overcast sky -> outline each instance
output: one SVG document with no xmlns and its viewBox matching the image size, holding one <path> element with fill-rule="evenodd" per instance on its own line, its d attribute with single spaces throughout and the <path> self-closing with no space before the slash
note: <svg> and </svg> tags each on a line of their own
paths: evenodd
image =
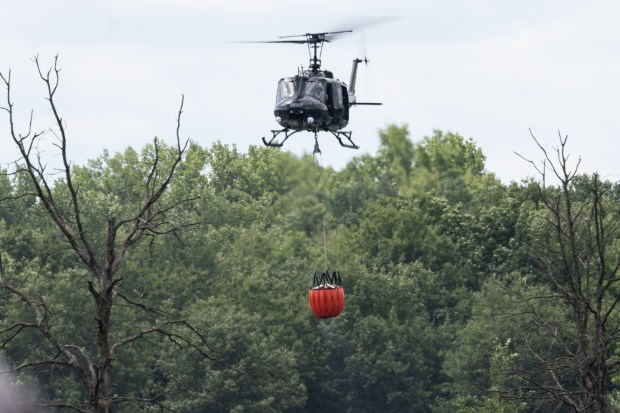
<svg viewBox="0 0 620 413">
<path fill-rule="evenodd" d="M 44 97 L 45 91 L 31 59 L 38 53 L 42 66 L 49 67 L 57 53 L 62 71 L 57 103 L 68 128 L 71 159 L 79 164 L 100 155 L 105 148 L 115 153 L 130 145 L 139 149 L 156 136 L 173 143 L 176 116 L 182 93 L 186 100 L 181 133 L 206 147 L 217 141 L 238 147 L 243 152 L 279 127 L 272 116 L 278 78 L 296 74 L 298 65 L 308 66 L 307 48 L 301 45 L 240 44 L 235 41 L 275 39 L 279 36 L 349 28 L 376 17 L 395 17 L 387 23 L 372 26 L 325 46 L 322 67 L 333 71 L 336 77 L 348 82 L 353 58 L 367 56 L 370 62 L 358 72 L 357 96 L 359 101 L 382 101 L 383 107 L 353 107 L 349 127 L 360 150 L 341 148 L 330 134 L 319 134 L 324 163 L 341 169 L 352 157 L 377 151 L 378 131 L 393 123 L 409 125 L 411 139 L 417 142 L 437 129 L 455 132 L 474 140 L 487 157 L 487 169 L 507 183 L 535 175 L 535 170 L 513 152 L 535 160 L 542 158 L 529 134 L 529 128 L 548 149 L 558 145 L 558 131 L 569 136 L 568 150 L 574 159 L 582 156 L 581 172 L 598 172 L 612 181 L 620 179 L 620 157 L 616 141 L 620 85 L 620 2 L 609 0 L 594 1 L 490 0 L 325 0 L 301 1 L 267 0 L 54 0 L 0 0 L 0 72 L 12 72 L 12 94 L 21 130 L 26 130 L 30 109 L 34 110 L 34 125 L 43 130 L 53 125 Z M 7 114 L 0 114 L 0 164 L 5 165 L 17 156 L 8 134 Z M 313 149 L 313 135 L 301 132 L 288 140 L 286 148 L 300 155 Z M 6 93 L 0 89 L 0 98 L 4 104 Z"/>
</svg>

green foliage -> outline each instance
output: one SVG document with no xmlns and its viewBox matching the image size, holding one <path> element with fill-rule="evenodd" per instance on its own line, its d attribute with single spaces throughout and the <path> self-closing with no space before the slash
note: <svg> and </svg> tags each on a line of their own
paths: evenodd
<svg viewBox="0 0 620 413">
<path fill-rule="evenodd" d="M 474 175 L 481 175 L 484 171 L 485 156 L 483 154 L 481 149 L 477 148 L 473 140 L 466 140 L 458 134 L 449 132 L 445 134 L 437 129 L 433 136 L 425 138 L 423 142 L 416 147 L 414 161 L 416 166 L 422 168 L 439 173 L 441 177 L 445 177 L 456 178 L 460 176 L 469 174 Z"/>
<path fill-rule="evenodd" d="M 184 394 L 182 398 L 172 396 L 171 405 L 175 411 L 184 412 L 207 411 L 240 412 L 261 412 L 303 411 L 306 396 L 305 387 L 300 379 L 294 354 L 288 347 L 277 341 L 277 336 L 270 335 L 264 330 L 260 313 L 251 313 L 231 302 L 216 298 L 198 301 L 187 311 L 192 315 L 189 319 L 193 324 L 208 332 L 210 344 L 219 360 L 214 362 L 194 355 L 193 357 L 176 356 L 165 358 L 174 362 L 163 364 L 163 371 L 174 389 L 190 390 L 191 398 Z M 170 350 L 173 354 L 178 351 L 172 346 Z"/>
<path fill-rule="evenodd" d="M 459 396 L 438 405 L 434 412 L 439 413 L 455 411 L 469 413 L 518 413 L 528 411 L 527 403 L 512 399 L 506 400 L 503 396 L 506 392 L 509 379 L 509 371 L 514 368 L 518 354 L 510 352 L 510 341 L 509 339 L 504 343 L 497 343 L 494 352 L 490 355 L 488 376 L 491 384 L 487 392 L 483 396 L 465 395 Z"/>
<path fill-rule="evenodd" d="M 545 407 L 531 401 L 521 402 L 507 396 L 529 397 L 514 373 L 534 367 L 536 362 L 527 348 L 558 355 L 557 348 L 549 345 L 548 330 L 551 325 L 564 342 L 576 341 L 566 307 L 539 269 L 530 249 L 547 240 L 550 228 L 535 182 L 504 185 L 485 169 L 485 156 L 473 142 L 454 133 L 437 131 L 418 142 L 410 141 L 408 127 L 392 125 L 380 133 L 379 153 L 359 156 L 340 171 L 319 168 L 310 155 L 301 157 L 269 148 L 251 147 L 247 154 L 220 142 L 207 149 L 193 143 L 162 199 L 164 207 L 187 200 L 165 216 L 169 221 L 195 223 L 130 249 L 119 271 L 118 304 L 113 315 L 112 339 L 121 341 L 157 323 L 157 310 L 192 323 L 210 344 L 212 361 L 190 350 L 191 346 L 154 335 L 121 348 L 116 357 L 113 389 L 118 395 L 156 402 L 150 408 L 134 403 L 117 403 L 115 412 L 157 411 L 159 402 L 178 412 L 494 412 L 517 413 Z M 90 329 L 93 301 L 86 288 L 89 277 L 52 229 L 39 204 L 29 197 L 10 199 L 29 185 L 21 178 L 0 173 L 0 248 L 6 280 L 34 296 L 45 306 L 54 333 L 91 353 L 95 347 Z M 109 221 L 135 216 L 155 154 L 153 144 L 140 151 L 130 148 L 119 154 L 107 154 L 73 170 L 84 212 L 86 231 L 103 244 L 106 233 L 94 234 Z M 341 272 L 347 301 L 340 318 L 315 320 L 306 301 L 310 277 L 327 268 Z M 67 371 L 35 371 L 36 379 L 48 398 L 79 404 L 86 398 Z M 34 332 L 2 348 L 14 365 L 27 361 L 49 348 Z M 22 301 L 4 293 L 0 306 L 1 326 L 33 318 Z M 576 207 L 586 206 L 592 180 L 584 175 L 572 183 Z M 606 209 L 620 213 L 620 186 L 605 182 L 610 197 Z M 174 149 L 161 144 L 159 158 L 164 164 L 171 162 Z M 56 185 L 53 195 L 69 208 L 62 185 Z M 619 239 L 608 244 L 611 254 L 620 252 Z M 614 284 L 604 305 L 620 294 Z M 616 401 L 620 380 L 615 375 L 612 390 Z M 128 302 L 136 302 L 153 311 L 143 311 Z M 611 271 L 617 261 L 605 262 Z"/>
<path fill-rule="evenodd" d="M 410 410 L 424 412 L 429 410 L 436 393 L 439 381 L 438 371 L 440 360 L 434 347 L 443 341 L 442 333 L 430 324 L 428 279 L 434 276 L 417 264 L 400 266 L 387 273 L 364 274 L 356 277 L 353 289 L 348 299 L 346 320 L 351 324 L 351 333 L 348 337 L 352 351 L 345 359 L 345 373 L 348 381 L 347 412 L 366 412 L 381 411 L 398 412 Z"/>
</svg>

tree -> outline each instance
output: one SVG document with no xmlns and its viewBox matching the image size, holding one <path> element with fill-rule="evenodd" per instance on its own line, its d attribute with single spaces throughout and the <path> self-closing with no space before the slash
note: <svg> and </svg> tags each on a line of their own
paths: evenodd
<svg viewBox="0 0 620 413">
<path fill-rule="evenodd" d="M 445 197 L 450 203 L 460 202 L 466 204 L 470 202 L 473 183 L 477 180 L 484 180 L 485 157 L 482 152 L 471 139 L 467 140 L 458 134 L 436 130 L 432 137 L 425 137 L 423 141 L 415 145 L 413 161 L 415 165 L 415 173 L 411 180 L 409 191 L 418 192 L 431 192 L 437 195 Z"/>
<path fill-rule="evenodd" d="M 175 215 L 182 205 L 195 201 L 196 196 L 170 196 L 177 169 L 183 164 L 189 141 L 181 141 L 180 132 L 183 99 L 178 112 L 175 147 L 167 147 L 157 139 L 139 156 L 130 150 L 123 156 L 107 159 L 104 166 L 83 169 L 72 166 L 68 158 L 66 128 L 58 110 L 55 99 L 59 84 L 58 57 L 47 73 L 41 68 L 38 58 L 34 59 L 38 73 L 47 90 L 47 100 L 54 118 L 56 145 L 60 153 L 62 177 L 51 183 L 52 176 L 37 150 L 37 145 L 43 133 L 32 131 L 32 113 L 27 132 L 17 132 L 14 105 L 11 95 L 11 73 L 0 75 L 6 88 L 6 106 L 2 108 L 8 115 L 10 134 L 22 157 L 11 174 L 28 183 L 2 199 L 6 201 L 29 198 L 37 201 L 32 205 L 46 215 L 68 249 L 81 269 L 65 274 L 73 281 L 66 285 L 70 288 L 81 288 L 90 299 L 81 311 L 91 311 L 91 317 L 86 321 L 92 324 L 86 337 L 77 337 L 58 328 L 46 297 L 34 288 L 12 284 L 12 264 L 8 257 L 0 268 L 0 288 L 21 302 L 28 311 L 17 314 L 22 319 L 14 319 L 0 330 L 0 347 L 10 350 L 25 335 L 35 339 L 40 346 L 12 366 L 13 371 L 48 369 L 73 376 L 82 395 L 68 402 L 62 399 L 50 401 L 47 406 L 83 412 L 110 413 L 112 403 L 131 402 L 141 404 L 160 403 L 162 395 L 145 397 L 111 394 L 112 374 L 117 356 L 122 350 L 151 336 L 164 336 L 180 348 L 192 348 L 204 357 L 211 357 L 205 338 L 185 320 L 145 304 L 139 297 L 132 297 L 123 290 L 122 265 L 130 249 L 140 243 L 167 234 L 177 234 L 194 224 L 182 221 L 185 217 Z M 115 331 L 115 309 L 119 304 L 145 314 L 132 331 Z M 113 182 L 113 168 L 120 169 L 126 179 L 123 183 Z"/>
<path fill-rule="evenodd" d="M 537 347 L 529 340 L 525 342 L 532 363 L 516 372 L 527 382 L 526 390 L 531 397 L 551 399 L 574 412 L 596 411 L 610 412 L 609 394 L 612 374 L 619 366 L 609 358 L 620 334 L 620 318 L 618 312 L 620 300 L 620 235 L 619 231 L 620 212 L 608 198 L 614 195 L 609 184 L 602 182 L 598 175 L 584 176 L 577 175 L 579 160 L 574 168 L 569 167 L 569 156 L 566 152 L 567 137 L 560 136 L 560 144 L 552 157 L 532 134 L 536 143 L 544 155 L 544 165 L 540 167 L 530 161 L 542 176 L 542 182 L 538 187 L 543 209 L 532 214 L 527 240 L 531 253 L 554 293 L 545 300 L 558 300 L 565 305 L 566 320 L 549 319 L 533 304 L 529 306 L 534 324 L 548 340 L 547 347 Z M 560 184 L 556 187 L 547 186 L 547 167 Z M 570 325 L 568 332 L 561 328 Z"/>
<path fill-rule="evenodd" d="M 430 322 L 432 315 L 427 304 L 433 299 L 429 295 L 435 293 L 433 286 L 429 288 L 436 276 L 418 263 L 397 265 L 385 272 L 362 272 L 357 275 L 353 288 L 348 288 L 349 294 L 344 319 L 350 323 L 349 333 L 344 336 L 350 341 L 345 359 L 345 377 L 342 381 L 347 384 L 347 411 L 356 412 L 403 412 L 407 411 L 428 412 L 439 391 L 438 385 L 443 377 L 439 369 L 440 359 L 438 355 L 446 337 Z"/>
</svg>

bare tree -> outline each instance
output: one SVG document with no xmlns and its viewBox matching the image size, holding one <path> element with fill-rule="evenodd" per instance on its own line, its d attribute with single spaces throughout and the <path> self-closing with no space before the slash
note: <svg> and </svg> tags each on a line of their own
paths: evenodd
<svg viewBox="0 0 620 413">
<path fill-rule="evenodd" d="M 14 104 L 11 97 L 11 73 L 0 75 L 6 88 L 6 106 L 1 108 L 8 114 L 10 134 L 21 156 L 13 173 L 27 176 L 34 192 L 26 194 L 14 194 L 13 197 L 33 196 L 41 203 L 49 218 L 90 275 L 90 279 L 85 283 L 94 303 L 92 348 L 96 348 L 95 352 L 72 343 L 63 342 L 50 328 L 46 304 L 42 298 L 31 295 L 10 283 L 9 275 L 0 260 L 0 288 L 19 298 L 30 311 L 31 319 L 0 328 L 0 346 L 5 347 L 11 344 L 15 338 L 26 331 L 34 331 L 54 350 L 48 355 L 13 367 L 13 371 L 44 367 L 69 369 L 88 395 L 88 403 L 80 406 L 51 402 L 48 407 L 69 409 L 79 412 L 109 413 L 113 403 L 130 402 L 144 404 L 157 401 L 127 396 L 111 395 L 111 376 L 118 350 L 154 334 L 164 336 L 178 346 L 195 350 L 205 357 L 212 358 L 212 353 L 203 335 L 183 319 L 175 319 L 167 313 L 152 308 L 123 294 L 119 288 L 124 280 L 117 273 L 129 249 L 146 238 L 177 232 L 193 224 L 172 223 L 168 217 L 170 212 L 184 203 L 192 201 L 190 197 L 164 202 L 163 197 L 168 189 L 188 147 L 188 140 L 183 141 L 180 136 L 181 116 L 183 109 L 183 98 L 178 111 L 174 159 L 165 163 L 160 157 L 161 144 L 155 138 L 153 160 L 143 182 L 143 197 L 138 207 L 128 216 L 107 218 L 105 242 L 94 242 L 92 233 L 85 229 L 81 188 L 75 181 L 67 154 L 66 126 L 59 114 L 55 99 L 58 88 L 60 71 L 56 55 L 53 67 L 46 71 L 42 69 L 38 57 L 34 59 L 39 76 L 46 88 L 48 105 L 53 113 L 56 143 L 62 162 L 61 171 L 62 179 L 53 184 L 37 149 L 37 143 L 44 132 L 34 132 L 32 126 L 32 113 L 27 131 L 21 134 L 16 130 Z M 111 333 L 114 306 L 119 300 L 140 310 L 158 314 L 157 319 L 150 328 L 145 328 L 114 342 Z M 53 185 L 63 185 L 69 199 L 58 199 Z"/>
<path fill-rule="evenodd" d="M 559 136 L 559 146 L 550 154 L 532 134 L 534 140 L 544 155 L 543 168 L 528 160 L 542 176 L 539 193 L 545 212 L 545 228 L 538 237 L 530 238 L 531 252 L 554 292 L 552 296 L 527 302 L 533 325 L 546 338 L 547 346 L 534 345 L 530 336 L 525 341 L 525 347 L 531 358 L 531 364 L 516 373 L 528 384 L 520 390 L 529 398 L 555 400 L 557 405 L 575 412 L 612 412 L 609 402 L 610 378 L 619 365 L 610 358 L 620 334 L 620 318 L 618 313 L 620 300 L 619 280 L 620 254 L 618 249 L 620 217 L 617 210 L 613 210 L 608 200 L 612 186 L 601 181 L 598 175 L 586 176 L 577 174 L 580 158 L 572 168 L 566 150 L 567 137 Z M 545 300 L 552 300 L 565 304 L 568 324 L 562 325 L 562 320 L 554 320 L 534 304 Z M 559 182 L 559 186 L 547 186 L 548 171 Z"/>
</svg>

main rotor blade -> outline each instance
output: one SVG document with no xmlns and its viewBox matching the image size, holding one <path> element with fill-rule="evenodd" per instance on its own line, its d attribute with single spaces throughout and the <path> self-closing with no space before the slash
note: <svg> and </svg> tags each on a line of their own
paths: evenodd
<svg viewBox="0 0 620 413">
<path fill-rule="evenodd" d="M 274 40 L 272 41 L 244 41 L 232 42 L 235 43 L 279 43 L 298 44 L 305 44 L 309 42 L 306 40 Z"/>
<path fill-rule="evenodd" d="M 298 35 L 294 35 L 280 36 L 277 38 L 283 39 L 287 38 L 300 37 L 314 37 L 331 35 L 345 33 L 351 32 L 353 30 L 342 30 L 338 31 L 323 32 L 317 33 L 307 33 Z"/>
<path fill-rule="evenodd" d="M 301 44 L 316 44 L 324 42 L 330 42 L 335 39 L 339 36 L 347 33 L 351 33 L 353 30 L 338 30 L 340 31 L 335 31 L 315 33 L 310 33 L 295 35 L 279 36 L 278 39 L 292 39 L 290 40 L 280 40 L 258 41 L 246 41 L 232 42 L 235 43 L 278 43 Z M 295 40 L 294 38 L 300 38 Z"/>
<path fill-rule="evenodd" d="M 388 16 L 366 17 L 358 16 L 356 17 L 349 18 L 339 23 L 337 26 L 342 27 L 347 27 L 350 29 L 346 31 L 341 31 L 327 32 L 334 34 L 332 36 L 328 36 L 330 40 L 335 40 L 336 38 L 343 37 L 347 33 L 356 32 L 362 29 L 377 25 L 386 22 L 396 19 L 397 18 L 392 16 Z"/>
</svg>

